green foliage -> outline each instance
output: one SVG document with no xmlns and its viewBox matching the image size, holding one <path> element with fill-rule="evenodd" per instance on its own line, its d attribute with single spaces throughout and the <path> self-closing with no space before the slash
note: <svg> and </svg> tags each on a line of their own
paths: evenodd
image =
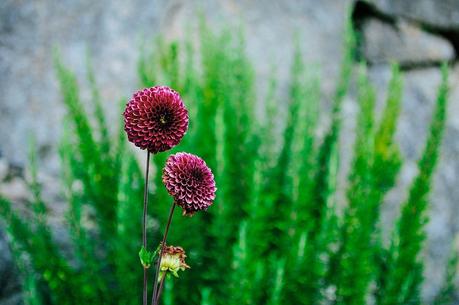
<svg viewBox="0 0 459 305">
<path fill-rule="evenodd" d="M 383 295 L 380 303 L 386 305 L 407 304 L 421 304 L 420 290 L 423 279 L 423 265 L 420 255 L 426 237 L 425 226 L 428 220 L 427 212 L 428 206 L 428 196 L 431 188 L 434 171 L 439 155 L 439 149 L 445 127 L 447 99 L 448 93 L 448 71 L 445 64 L 442 68 L 442 80 L 439 88 L 430 130 L 424 150 L 418 163 L 418 174 L 415 178 L 410 188 L 407 200 L 402 207 L 401 215 L 398 220 L 392 241 L 388 259 L 388 271 L 384 280 Z"/>
<path fill-rule="evenodd" d="M 145 262 L 156 249 L 172 202 L 161 182 L 161 171 L 167 156 L 177 151 L 187 151 L 202 156 L 215 173 L 218 190 L 215 204 L 206 212 L 185 219 L 176 213 L 169 236 L 169 244 L 182 246 L 187 252 L 187 263 L 192 267 L 178 279 L 166 279 L 162 302 L 172 304 L 232 305 L 270 304 L 418 304 L 419 287 L 422 284 L 422 262 L 419 256 L 425 238 L 427 200 L 444 127 L 446 102 L 447 102 L 446 67 L 426 148 L 419 162 L 419 174 L 411 188 L 389 247 L 384 244 L 379 223 L 380 208 L 386 193 L 393 188 L 403 160 L 394 138 L 402 100 L 402 78 L 396 64 L 388 90 L 385 108 L 379 121 L 374 113 L 376 98 L 363 64 L 358 79 L 358 111 L 354 155 L 347 183 L 346 203 L 343 214 L 338 207 L 337 184 L 342 123 L 341 108 L 353 72 L 355 39 L 349 22 L 345 40 L 345 54 L 332 103 L 331 122 L 323 137 L 317 135 L 321 98 L 319 73 L 311 65 L 304 63 L 299 46 L 293 55 L 288 94 L 280 99 L 276 75 L 274 72 L 267 85 L 266 92 L 255 92 L 255 73 L 245 51 L 243 35 L 226 30 L 219 33 L 210 30 L 204 21 L 199 25 L 199 44 L 190 40 L 169 42 L 159 37 L 151 49 L 144 45 L 137 71 L 142 86 L 166 84 L 179 91 L 190 112 L 190 128 L 182 143 L 172 150 L 152 157 L 148 247 L 139 253 Z M 92 111 L 85 110 L 85 104 L 80 100 L 76 76 L 58 58 L 54 61 L 67 113 L 59 151 L 62 166 L 63 195 L 67 203 L 66 217 L 72 250 L 67 254 L 55 238 L 49 222 L 47 209 L 40 194 L 35 155 L 31 154 L 30 211 L 23 216 L 8 201 L 0 198 L 0 216 L 6 222 L 11 247 L 22 275 L 27 304 L 140 304 L 143 269 L 138 255 L 141 247 L 143 171 L 126 139 L 121 125 L 117 135 L 109 129 L 90 62 L 87 63 Z M 453 274 L 446 278 L 444 295 L 450 295 Z M 285 117 L 277 106 L 281 100 L 287 101 Z M 264 101 L 260 106 L 256 104 L 257 97 Z"/>
<path fill-rule="evenodd" d="M 374 176 L 371 171 L 373 164 L 374 122 L 374 113 L 375 95 L 364 73 L 361 72 L 359 83 L 359 91 L 358 98 L 360 110 L 357 120 L 357 127 L 353 165 L 349 178 L 349 188 L 347 194 L 349 205 L 345 212 L 341 247 L 340 268 L 338 272 L 337 289 L 337 304 L 363 304 L 368 288 L 371 271 L 370 263 L 372 250 L 367 246 L 372 230 L 369 226 L 373 225 L 373 219 L 367 216 L 374 210 L 372 199 L 373 183 Z"/>
<path fill-rule="evenodd" d="M 17 254 L 28 254 L 27 257 L 20 255 L 20 267 L 24 272 L 30 268 L 36 271 L 36 278 L 26 277 L 23 283 L 24 286 L 29 285 L 38 290 L 36 302 L 41 303 L 53 302 L 62 299 L 62 304 L 75 304 L 75 300 L 67 297 L 74 294 L 74 287 L 78 284 L 79 276 L 73 272 L 67 262 L 59 251 L 56 243 L 52 241 L 51 233 L 46 224 L 46 209 L 39 193 L 35 174 L 36 172 L 34 162 L 31 162 L 32 173 L 31 184 L 33 195 L 30 204 L 32 208 L 32 217 L 33 221 L 23 219 L 12 208 L 10 202 L 5 199 L 0 199 L 0 210 L 1 214 L 8 223 L 8 232 L 14 242 L 13 250 Z"/>
<path fill-rule="evenodd" d="M 340 134 L 342 102 L 348 87 L 353 59 L 353 54 L 355 47 L 355 39 L 350 21 L 346 26 L 344 53 L 337 87 L 334 96 L 332 111 L 332 119 L 330 127 L 318 149 L 314 151 L 314 132 L 315 122 L 311 124 L 312 128 L 309 135 L 302 136 L 306 141 L 310 141 L 312 145 L 304 145 L 310 149 L 296 158 L 302 158 L 309 155 L 311 159 L 305 159 L 302 168 L 302 172 L 296 173 L 300 177 L 299 191 L 304 189 L 308 191 L 298 193 L 298 208 L 296 212 L 298 219 L 296 242 L 297 247 L 291 258 L 292 262 L 289 266 L 293 268 L 287 273 L 292 279 L 286 287 L 286 296 L 300 304 L 316 304 L 326 299 L 325 290 L 330 286 L 331 282 L 326 273 L 334 273 L 333 249 L 337 241 L 337 219 L 335 201 L 335 194 L 337 187 L 337 175 L 339 163 L 338 143 Z M 318 94 L 319 87 L 317 83 L 317 94 L 306 93 L 303 98 L 310 97 L 312 105 L 320 100 Z M 308 296 L 306 299 L 297 290 L 305 290 Z M 297 272 L 303 277 L 296 277 Z"/>
<path fill-rule="evenodd" d="M 435 299 L 434 302 L 435 305 L 444 305 L 453 304 L 458 301 L 457 291 L 455 285 L 455 281 L 458 273 L 459 263 L 459 254 L 458 250 L 453 247 L 450 258 L 449 257 L 447 268 L 445 274 L 445 279 L 443 285 Z"/>
<path fill-rule="evenodd" d="M 388 97 L 379 126 L 375 126 L 374 109 L 375 95 L 362 67 L 360 76 L 358 97 L 360 109 L 357 125 L 354 160 L 349 179 L 349 186 L 347 194 L 349 204 L 345 211 L 341 242 L 338 258 L 340 262 L 336 284 L 338 304 L 364 304 L 370 285 L 375 278 L 375 270 L 378 270 L 378 259 L 381 254 L 381 243 L 377 225 L 379 220 L 380 205 L 387 191 L 393 186 L 401 165 L 401 159 L 398 146 L 394 139 L 397 121 L 399 114 L 402 90 L 402 84 L 397 66 L 395 64 L 392 69 L 392 78 L 388 88 Z M 376 291 L 376 298 L 380 297 Z"/>
<path fill-rule="evenodd" d="M 79 166 L 73 168 L 78 171 L 74 173 L 76 179 L 81 180 L 84 188 L 84 194 L 89 203 L 96 211 L 96 216 L 100 225 L 100 233 L 102 238 L 109 239 L 113 238 L 114 222 L 110 221 L 114 218 L 116 211 L 116 200 L 117 188 L 113 189 L 117 184 L 117 177 L 118 165 L 113 162 L 113 157 L 107 149 L 106 136 L 107 130 L 101 109 L 99 95 L 94 83 L 91 68 L 88 73 L 91 84 L 96 116 L 99 128 L 93 128 L 90 124 L 90 120 L 80 100 L 78 86 L 76 78 L 71 71 L 66 68 L 60 61 L 57 55 L 55 61 L 56 70 L 60 84 L 64 103 L 68 110 L 67 116 L 73 125 L 68 127 L 78 136 L 72 138 L 73 142 L 71 143 L 77 150 L 74 157 Z"/>
</svg>

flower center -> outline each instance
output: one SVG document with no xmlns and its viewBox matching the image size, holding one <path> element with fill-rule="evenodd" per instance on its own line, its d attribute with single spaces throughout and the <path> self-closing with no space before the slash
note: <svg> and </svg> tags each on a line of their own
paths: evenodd
<svg viewBox="0 0 459 305">
<path fill-rule="evenodd" d="M 165 130 L 170 127 L 173 123 L 172 115 L 171 112 L 165 109 L 161 110 L 163 111 L 158 111 L 158 113 L 154 116 L 153 120 L 156 121 L 157 126 L 161 129 L 164 130 Z"/>
<path fill-rule="evenodd" d="M 160 121 L 162 125 L 165 125 L 167 122 L 166 117 L 163 113 L 160 117 Z"/>
<path fill-rule="evenodd" d="M 191 177 L 198 182 L 201 182 L 203 178 L 203 174 L 200 170 L 196 169 L 193 169 L 191 172 Z"/>
</svg>

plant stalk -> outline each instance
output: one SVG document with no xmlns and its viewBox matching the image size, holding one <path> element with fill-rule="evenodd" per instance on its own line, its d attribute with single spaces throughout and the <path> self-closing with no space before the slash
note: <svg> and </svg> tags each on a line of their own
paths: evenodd
<svg viewBox="0 0 459 305">
<path fill-rule="evenodd" d="M 143 246 L 146 251 L 147 249 L 147 234 L 146 225 L 147 219 L 148 197 L 148 185 L 149 169 L 150 157 L 150 153 L 149 151 L 147 153 L 146 164 L 145 181 L 144 190 L 144 194 L 143 217 Z M 143 269 L 144 273 L 143 282 L 143 305 L 147 305 L 147 287 L 148 269 L 144 265 Z"/>
<path fill-rule="evenodd" d="M 161 295 L 161 293 L 163 289 L 164 281 L 165 281 L 166 273 L 164 273 L 163 277 L 162 275 L 161 281 L 159 285 L 159 290 L 158 288 L 157 296 L 155 302 L 155 304 L 159 304 L 159 300 Z"/>
<path fill-rule="evenodd" d="M 159 275 L 160 266 L 163 253 L 167 238 L 168 233 L 172 219 L 173 213 L 176 205 L 175 200 L 174 202 L 170 210 L 170 211 L 165 231 L 161 245 L 161 249 L 157 263 L 156 268 L 154 279 L 154 290 L 153 292 L 151 304 L 153 305 L 157 305 L 158 297 L 158 287 L 157 283 Z"/>
</svg>

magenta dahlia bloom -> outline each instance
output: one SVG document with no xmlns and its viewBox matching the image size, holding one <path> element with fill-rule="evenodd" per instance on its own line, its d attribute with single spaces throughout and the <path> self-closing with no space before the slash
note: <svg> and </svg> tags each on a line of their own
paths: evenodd
<svg viewBox="0 0 459 305">
<path fill-rule="evenodd" d="M 163 172 L 163 181 L 167 190 L 174 198 L 176 204 L 183 208 L 183 214 L 191 216 L 196 212 L 201 210 L 205 210 L 214 202 L 216 189 L 214 177 L 210 169 L 202 159 L 192 154 L 186 153 L 178 153 L 169 157 Z"/>
<path fill-rule="evenodd" d="M 124 128 L 130 141 L 140 148 L 145 149 L 152 153 L 156 153 L 169 150 L 180 142 L 188 128 L 188 112 L 184 105 L 180 96 L 177 92 L 166 86 L 156 86 L 151 88 L 147 88 L 136 92 L 126 106 L 124 113 Z"/>
</svg>

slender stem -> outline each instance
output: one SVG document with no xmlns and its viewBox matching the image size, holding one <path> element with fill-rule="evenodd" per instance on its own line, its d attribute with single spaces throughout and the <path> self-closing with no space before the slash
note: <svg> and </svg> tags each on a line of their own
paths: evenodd
<svg viewBox="0 0 459 305">
<path fill-rule="evenodd" d="M 154 278 L 154 289 L 151 303 L 152 305 L 156 305 L 158 288 L 157 282 L 158 280 L 161 261 L 164 249 L 166 242 L 169 229 L 171 223 L 174 210 L 176 205 L 175 200 L 174 202 L 170 210 L 170 211 L 165 231 L 161 245 L 161 250 L 159 254 L 159 257 L 157 261 L 156 270 Z"/>
<path fill-rule="evenodd" d="M 143 237 L 143 246 L 146 251 L 147 249 L 147 234 L 146 225 L 147 219 L 148 197 L 148 184 L 149 170 L 150 156 L 150 152 L 147 152 L 146 167 L 145 177 L 144 194 L 143 217 L 143 226 L 142 230 L 143 234 L 142 239 Z M 147 305 L 147 283 L 148 271 L 146 267 L 144 265 L 143 269 L 144 273 L 143 282 L 143 305 Z"/>
<path fill-rule="evenodd" d="M 163 290 L 164 281 L 165 281 L 166 274 L 165 272 L 161 279 L 161 281 L 159 285 L 159 290 L 158 288 L 157 296 L 155 302 L 155 304 L 159 304 L 159 302 L 162 290 Z"/>
<path fill-rule="evenodd" d="M 147 271 L 148 269 L 144 267 L 143 269 L 144 273 L 143 280 L 143 304 L 146 305 L 147 305 L 147 292 L 148 280 L 147 282 L 148 273 Z"/>
</svg>

